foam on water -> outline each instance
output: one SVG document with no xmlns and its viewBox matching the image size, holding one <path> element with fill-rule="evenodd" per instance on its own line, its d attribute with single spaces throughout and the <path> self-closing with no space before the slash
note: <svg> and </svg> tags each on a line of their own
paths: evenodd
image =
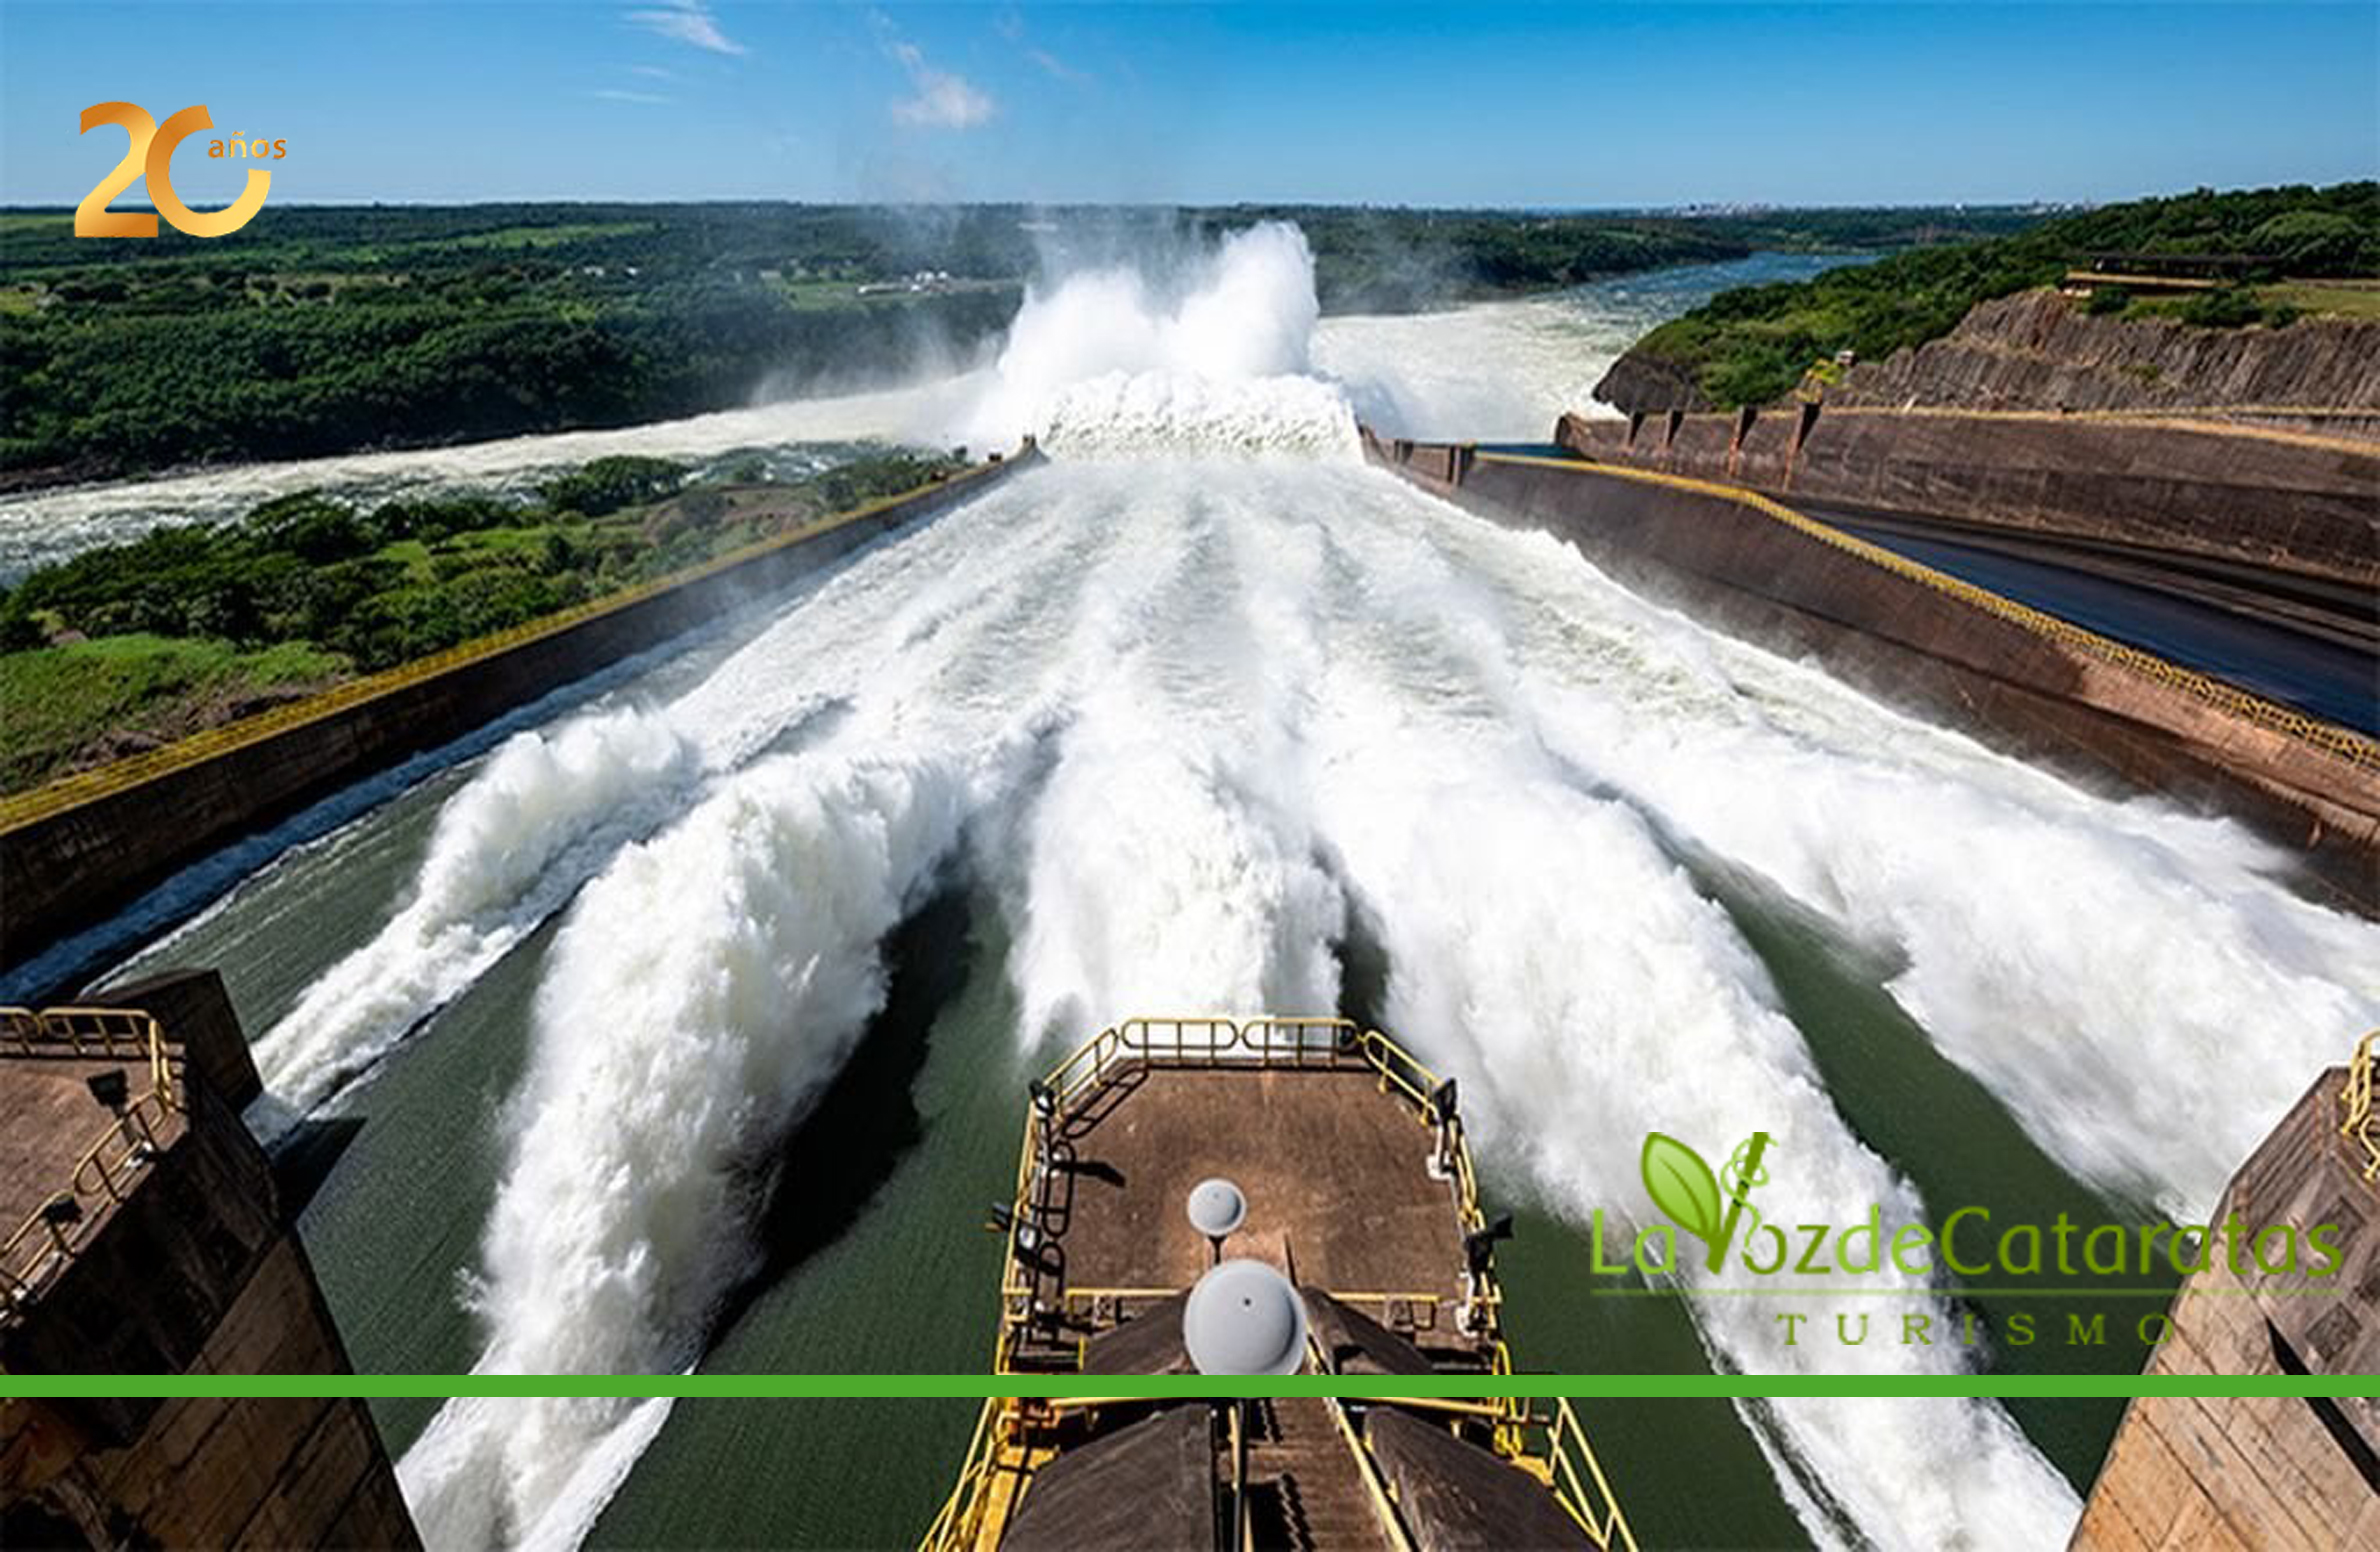
<svg viewBox="0 0 2380 1552">
<path fill-rule="evenodd" d="M 548 915 L 621 843 L 648 831 L 689 796 L 700 769 L 693 745 L 658 717 L 631 709 L 569 721 L 552 732 L 521 732 L 499 748 L 441 812 L 411 898 L 375 938 L 319 976 L 295 1008 L 256 1042 L 256 1060 L 272 1102 L 257 1112 L 268 1140 L 285 1120 L 307 1114 L 380 1058 L 415 1023 L 465 988 Z"/>
<path fill-rule="evenodd" d="M 1344 395 L 1335 386 L 1298 375 L 1220 384 L 1208 378 L 1166 372 L 1118 373 L 1074 385 L 1051 397 L 1042 423 L 1041 444 L 1055 458 L 1215 454 L 1281 454 L 1348 459 L 1357 456 L 1360 447 L 1355 419 Z"/>
<path fill-rule="evenodd" d="M 1492 668 L 1535 735 L 1580 769 L 1655 812 L 1674 832 L 1766 877 L 1803 904 L 1906 966 L 1888 987 L 1949 1059 L 1986 1082 L 2052 1157 L 2107 1192 L 2195 1222 L 2211 1210 L 2226 1180 L 2352 1031 L 2380 1021 L 2380 928 L 2309 903 L 2274 883 L 2284 861 L 2238 826 L 2149 800 L 2109 801 L 1886 708 L 1815 671 L 1716 635 L 1614 587 L 1557 542 L 1476 525 L 1447 529 L 1393 561 L 1413 574 L 1491 582 L 1513 621 L 1508 640 L 1473 640 L 1469 659 Z"/>
<path fill-rule="evenodd" d="M 2108 1185 L 2193 1204 L 2270 1116 L 2209 1117 L 2198 1094 L 2254 1112 L 2372 1014 L 2376 932 L 2293 900 L 2237 827 L 2083 793 L 1635 598 L 1551 539 L 1500 531 L 1344 458 L 1346 399 L 1382 389 L 1311 372 L 1311 262 L 1293 231 L 1261 227 L 1187 267 L 1172 290 L 1106 271 L 1036 291 L 972 414 L 1072 453 L 855 560 L 670 707 L 556 729 L 506 748 L 448 803 L 423 876 L 385 934 L 272 1037 L 277 1091 L 294 1102 L 334 1086 L 573 897 L 539 973 L 528 1071 L 503 1113 L 506 1161 L 469 1298 L 487 1371 L 673 1370 L 699 1362 L 719 1304 L 755 1266 L 751 1223 L 779 1182 L 768 1166 L 885 998 L 884 940 L 946 866 L 964 859 L 1001 893 L 1026 1042 L 1070 1040 L 1132 1011 L 1331 1009 L 1351 919 L 1388 954 L 1388 1022 L 1465 1086 L 1485 1158 L 1571 1219 L 1637 1202 L 1636 1149 L 1657 1128 L 1721 1156 L 1755 1129 L 1776 1138 L 1772 1172 L 1799 1216 L 1919 1215 L 1925 1204 L 1840 1116 L 1755 954 L 1669 849 L 1682 836 L 1903 959 L 1892 991 L 2072 1169 Z M 1810 1401 L 1751 1408 L 1747 1417 L 1813 1537 L 1897 1547 L 2056 1544 L 2076 1501 L 1994 1404 Z M 405 1488 L 436 1546 L 573 1543 L 666 1415 L 659 1407 L 559 1401 L 450 1405 L 403 1461 Z M 1765 1300 L 1697 1297 L 1707 1278 L 1692 1264 L 1677 1275 L 1714 1365 L 1757 1371 L 1943 1372 L 1963 1360 L 1953 1346 L 1783 1344 Z M 1869 1306 L 1816 1293 L 1792 1301 L 1819 1326 Z M 1950 1320 L 1938 1293 L 1905 1279 L 1892 1306 Z"/>
<path fill-rule="evenodd" d="M 535 1003 L 532 1065 L 509 1109 L 510 1156 L 482 1246 L 484 1276 L 472 1299 L 489 1332 L 479 1372 L 646 1372 L 686 1367 L 699 1357 L 712 1309 L 756 1261 L 748 1230 L 755 1206 L 776 1188 L 766 1149 L 808 1108 L 886 995 L 880 947 L 956 839 L 964 807 L 962 775 L 933 758 L 772 758 L 739 775 L 677 827 L 625 849 L 592 885 L 558 937 Z M 573 1543 L 602 1504 L 573 1499 L 564 1489 L 637 1410 L 629 1401 L 550 1400 L 496 1413 L 480 1407 L 445 1411 L 405 1461 L 404 1484 L 427 1541 L 445 1547 L 525 1541 L 557 1518 Z"/>
<path fill-rule="evenodd" d="M 1310 343 L 1318 316 L 1311 252 L 1297 227 L 1270 221 L 1239 232 L 1188 265 L 1186 277 L 1171 294 L 1159 294 L 1136 268 L 1108 268 L 1079 273 L 1029 292 L 971 423 L 971 438 L 992 445 L 1035 434 L 1054 457 L 1276 453 L 1352 457 L 1357 446 L 1353 413 L 1338 386 L 1311 375 Z"/>
<path fill-rule="evenodd" d="M 981 390 L 975 376 L 934 377 L 907 387 L 825 398 L 787 401 L 615 429 L 542 434 L 419 450 L 354 454 L 246 465 L 201 473 L 73 487 L 0 499 L 0 583 L 97 544 L 128 540 L 159 526 L 230 519 L 267 500 L 316 488 L 374 501 L 407 492 L 516 487 L 545 474 L 607 456 L 636 455 L 697 460 L 747 449 L 878 440 L 936 442 Z"/>
</svg>

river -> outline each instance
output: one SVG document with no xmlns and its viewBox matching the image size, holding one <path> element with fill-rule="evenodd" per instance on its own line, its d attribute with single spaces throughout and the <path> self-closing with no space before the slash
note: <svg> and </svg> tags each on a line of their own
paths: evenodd
<svg viewBox="0 0 2380 1552">
<path fill-rule="evenodd" d="M 1908 1313 L 1949 1332 L 1959 1310 L 1922 1281 L 1893 1283 L 1874 1340 L 1783 1342 L 1774 1306 L 1687 1277 L 1663 1295 L 1590 1265 L 1592 1214 L 1638 1202 L 1637 1148 L 1657 1128 L 1724 1153 L 1756 1129 L 1775 1138 L 1774 1189 L 1809 1216 L 1851 1223 L 1872 1203 L 1927 1221 L 1979 1204 L 2003 1221 L 2190 1219 L 2344 1039 L 2380 1014 L 2380 933 L 2293 895 L 2278 858 L 2232 823 L 2086 792 L 1638 598 L 1547 537 L 1498 530 L 1359 463 L 1353 414 L 1408 432 L 1535 440 L 1641 329 L 1722 285 L 1807 271 L 1779 256 L 1412 318 L 1317 320 L 1302 239 L 1264 228 L 1210 255 L 1178 294 L 1121 273 L 1080 277 L 1029 298 L 998 367 L 910 392 L 605 434 L 604 448 L 685 455 L 878 433 L 991 444 L 1036 429 L 1054 460 L 735 619 L 244 854 L 204 909 L 120 966 L 218 965 L 254 1038 L 270 1092 L 254 1114 L 308 1192 L 300 1226 L 360 1369 L 977 1371 L 989 1357 L 1001 1246 L 976 1225 L 1009 1180 L 1025 1078 L 1106 1021 L 1138 1012 L 1340 1009 L 1388 1028 L 1463 1087 L 1489 1195 L 1521 1217 L 1501 1260 L 1523 1364 L 1579 1371 L 2136 1370 L 2120 1300 L 2107 1346 L 2013 1343 L 2014 1302 L 1980 1298 L 1981 1344 L 1901 1341 Z M 894 1545 L 913 1540 L 949 1486 L 973 1416 L 967 1402 L 389 1403 L 377 1412 L 433 1545 Z M 1822 1401 L 1595 1403 L 1584 1415 L 1646 1543 L 2029 1547 L 2062 1541 L 2116 1419 L 2110 1404 Z M 495 477 L 554 458 L 552 438 L 376 464 L 372 478 Z M 1858 1300 L 1794 1300 L 1822 1332 Z M 298 475 L 249 471 L 214 496 Z"/>
</svg>

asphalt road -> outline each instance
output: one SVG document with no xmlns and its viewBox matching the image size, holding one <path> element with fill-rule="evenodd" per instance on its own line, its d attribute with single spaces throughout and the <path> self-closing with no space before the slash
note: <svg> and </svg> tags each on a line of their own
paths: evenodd
<svg viewBox="0 0 2380 1552">
<path fill-rule="evenodd" d="M 2380 599 L 2341 589 L 2309 589 L 2295 581 L 2228 568 L 2221 574 L 2162 570 L 2135 557 L 2078 549 L 1998 531 L 1987 533 L 1912 514 L 1855 512 L 1795 502 L 1798 509 L 1923 564 L 2339 725 L 2380 736 L 2380 629 L 2374 622 Z"/>
</svg>

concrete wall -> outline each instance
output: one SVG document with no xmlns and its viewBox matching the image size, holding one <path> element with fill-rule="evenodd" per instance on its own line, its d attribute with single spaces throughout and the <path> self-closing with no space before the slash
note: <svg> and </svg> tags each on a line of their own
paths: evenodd
<svg viewBox="0 0 2380 1552">
<path fill-rule="evenodd" d="M 2071 1545 L 2083 1552 L 2171 1552 L 2214 1547 L 2326 1552 L 2335 1548 L 2380 1546 L 2380 1402 L 2368 1396 L 2324 1399 L 2145 1397 L 2131 1403 Z M 2335 1279 L 2318 1286 L 2298 1271 L 2272 1274 L 2244 1256 L 2245 1276 L 2220 1256 L 2184 1284 L 2147 1372 L 2151 1374 L 2370 1374 L 2380 1367 L 2380 1188 L 2361 1178 L 2360 1161 L 2337 1129 L 2343 1068 L 2320 1078 L 2231 1182 L 2212 1222 L 2222 1226 L 2235 1215 L 2252 1227 L 2339 1225 L 2345 1262 Z"/>
<path fill-rule="evenodd" d="M 364 1403 L 341 1399 L 218 1400 L 116 1397 L 46 1401 L 12 1400 L 0 1407 L 0 1507 L 13 1545 L 307 1548 L 417 1546 L 387 1453 Z M 22 1373 L 348 1373 L 352 1368 L 299 1239 L 284 1219 L 268 1162 L 217 1085 L 167 1025 L 167 1040 L 182 1054 L 187 1124 L 29 1311 L 0 1330 L 0 1366 Z M 150 981 L 137 1005 L 239 1034 L 219 979 L 212 972 Z"/>
<path fill-rule="evenodd" d="M 1816 502 L 1920 513 L 2285 573 L 2370 590 L 2380 586 L 2380 444 L 2258 428 L 2039 414 L 1827 408 L 1810 413 L 1797 405 L 1742 413 L 1650 414 L 1633 421 L 1564 415 L 1555 430 L 1560 444 L 1595 461 L 1725 481 Z"/>
<path fill-rule="evenodd" d="M 1721 627 L 1778 650 L 1815 656 L 1839 676 L 1881 698 L 1970 730 L 1996 746 L 2112 789 L 2154 790 L 2240 817 L 2306 858 L 2326 894 L 2358 910 L 2380 911 L 2380 775 L 2304 740 L 1876 565 L 1723 496 L 1591 469 L 1476 456 L 1458 485 L 1419 471 L 1428 461 L 1398 464 L 1393 446 L 1373 443 L 1373 457 L 1496 522 L 1554 532 L 1612 573 Z"/>
<path fill-rule="evenodd" d="M 990 466 L 876 508 L 847 522 L 538 635 L 424 674 L 401 669 L 381 677 L 387 688 L 362 698 L 336 691 L 324 708 L 277 716 L 258 737 L 203 737 L 216 746 L 203 757 L 177 763 L 172 749 L 141 758 L 158 769 L 137 781 L 111 785 L 107 769 L 59 784 L 55 791 L 91 790 L 81 801 L 44 804 L 44 790 L 8 806 L 18 812 L 0 824 L 0 963 L 19 963 L 61 937 L 111 914 L 177 870 L 304 805 L 412 754 L 443 744 L 611 662 L 713 620 L 742 601 L 776 590 L 871 540 L 984 491 L 1029 458 Z"/>
</svg>

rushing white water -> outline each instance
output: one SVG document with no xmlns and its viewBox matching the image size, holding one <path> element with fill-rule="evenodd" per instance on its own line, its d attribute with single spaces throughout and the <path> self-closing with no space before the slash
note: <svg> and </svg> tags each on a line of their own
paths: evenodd
<svg viewBox="0 0 2380 1552">
<path fill-rule="evenodd" d="M 625 454 L 700 460 L 741 451 L 881 439 L 935 440 L 959 407 L 980 392 L 977 378 L 961 375 L 930 380 L 922 384 L 832 398 L 789 401 L 623 428 L 534 435 L 431 449 L 354 454 L 248 465 L 199 473 L 67 488 L 0 499 L 0 583 L 95 545 L 131 539 L 157 526 L 233 518 L 264 501 L 304 490 L 321 489 L 368 501 L 404 492 L 514 487 L 597 458 Z"/>
<path fill-rule="evenodd" d="M 886 994 L 879 945 L 955 840 L 964 805 L 960 777 L 932 760 L 880 754 L 834 758 L 775 757 L 754 765 L 665 835 L 627 848 L 589 889 L 556 942 L 536 1004 L 533 1063 L 511 1108 L 512 1152 L 484 1243 L 484 1276 L 473 1298 L 490 1331 L 478 1369 L 494 1372 L 636 1372 L 687 1367 L 699 1357 L 711 1310 L 755 1262 L 745 1225 L 774 1182 L 766 1147 L 810 1106 Z M 439 1546 L 476 1546 L 504 1537 L 575 1542 L 602 1505 L 564 1492 L 587 1458 L 639 1415 L 630 1403 L 559 1399 L 506 1410 L 449 1407 L 407 1457 L 404 1484 L 427 1540 Z"/>
<path fill-rule="evenodd" d="M 2193 1211 L 2347 1033 L 2380 1017 L 2380 932 L 2294 900 L 2236 826 L 2082 792 L 1633 596 L 1552 540 L 1493 528 L 1353 460 L 1349 402 L 1395 402 L 1427 424 L 1440 383 L 1411 342 L 1439 326 L 1476 339 L 1480 314 L 1315 337 L 1309 264 L 1293 232 L 1262 228 L 1188 267 L 1172 291 L 1111 270 L 1035 293 L 1001 358 L 941 429 L 1040 434 L 1061 458 L 844 567 L 675 703 L 570 721 L 505 745 L 445 805 L 422 872 L 380 936 L 338 967 L 264 1043 L 275 1099 L 297 1112 L 335 1093 L 554 912 L 566 912 L 540 973 L 528 1071 L 501 1118 L 506 1162 L 469 1297 L 487 1371 L 677 1370 L 699 1362 L 719 1305 L 755 1267 L 752 1221 L 780 1180 L 772 1160 L 884 1001 L 883 941 L 948 866 L 968 866 L 1000 891 L 1027 1044 L 1151 1008 L 1330 1009 L 1350 920 L 1387 951 L 1389 1020 L 1431 1062 L 1462 1075 L 1486 1157 L 1573 1221 L 1639 1204 L 1636 1149 L 1657 1128 L 1719 1156 L 1755 1129 L 1775 1137 L 1776 1199 L 1813 1220 L 1921 1214 L 1916 1192 L 1847 1125 L 1737 926 L 1672 853 L 1678 839 L 1746 870 L 1903 966 L 1890 987 L 1944 1053 L 1986 1083 L 2067 1168 L 2106 1188 Z M 1789 1501 L 1828 1545 L 2030 1547 L 2063 1539 L 2075 1498 L 1993 1404 L 1805 1401 L 1762 1408 L 1751 1420 Z M 435 1546 L 575 1543 L 667 1413 L 601 1401 L 450 1405 L 403 1460 L 405 1489 Z M 1831 1340 L 1859 1300 L 1795 1298 L 1812 1331 L 1788 1346 L 1769 1300 L 1711 1297 L 1691 1264 L 1678 1278 L 1713 1363 L 1758 1372 L 1941 1372 L 1969 1359 L 1955 1347 Z M 1950 1323 L 1939 1295 L 1906 1279 L 1891 1307 Z M 1401 376 L 1364 376 L 1363 349 L 1395 337 Z"/>
<path fill-rule="evenodd" d="M 277 1121 L 309 1113 L 379 1058 L 416 1022 L 465 988 L 548 915 L 621 843 L 651 829 L 686 795 L 699 770 L 692 743 L 658 719 L 633 710 L 569 721 L 553 733 L 525 732 L 508 741 L 442 812 L 412 897 L 374 940 L 318 977 L 294 1010 L 257 1041 L 255 1054 L 270 1097 L 258 1115 L 269 1140 Z"/>
<path fill-rule="evenodd" d="M 1552 296 L 1477 303 L 1450 311 L 1391 316 L 1344 316 L 1324 319 L 1316 329 L 1311 353 L 1316 369 L 1346 386 L 1359 416 L 1383 433 L 1426 439 L 1541 443 L 1549 438 L 1561 412 L 1614 413 L 1592 399 L 1592 390 L 1616 358 L 1649 329 L 1729 287 L 1799 279 L 1848 261 L 1842 256 L 1764 254 L 1745 260 L 1621 276 Z"/>
<path fill-rule="evenodd" d="M 1842 260 L 1816 256 L 1762 255 L 1752 259 L 1616 278 L 1561 295 L 1396 317 L 1340 316 L 1299 329 L 1311 298 L 1294 266 L 1260 262 L 1188 311 L 1174 311 L 1133 271 L 1107 271 L 1105 283 L 1078 276 L 1060 337 L 1035 344 L 1019 324 L 1009 342 L 1026 344 L 1002 393 L 991 370 L 926 375 L 908 385 L 837 397 L 762 403 L 748 408 L 608 430 L 540 434 L 446 447 L 294 460 L 0 497 L 0 584 L 96 544 L 130 539 L 158 525 L 230 519 L 271 498 L 318 488 L 369 501 L 409 491 L 523 487 L 547 473 L 619 453 L 702 461 L 758 448 L 780 454 L 861 441 L 965 442 L 977 448 L 1003 447 L 1038 424 L 1030 405 L 1113 371 L 1133 378 L 1161 366 L 1180 372 L 1293 379 L 1310 368 L 1344 385 L 1355 410 L 1380 429 L 1407 436 L 1542 440 L 1563 408 L 1594 409 L 1588 393 L 1614 358 L 1644 330 L 1727 286 L 1800 277 Z M 1339 426 L 1342 407 L 1304 399 L 1282 424 Z M 1238 438 L 1218 431 L 1206 445 L 1236 445 L 1267 436 L 1261 415 L 1240 418 Z M 1129 346 L 1105 355 L 1102 334 L 1078 327 L 1094 312 Z M 1252 257 L 1280 251 L 1288 239 L 1266 237 Z M 1060 422 L 1096 431 L 1086 415 Z M 1106 306 L 1083 307 L 1104 285 Z"/>
</svg>

